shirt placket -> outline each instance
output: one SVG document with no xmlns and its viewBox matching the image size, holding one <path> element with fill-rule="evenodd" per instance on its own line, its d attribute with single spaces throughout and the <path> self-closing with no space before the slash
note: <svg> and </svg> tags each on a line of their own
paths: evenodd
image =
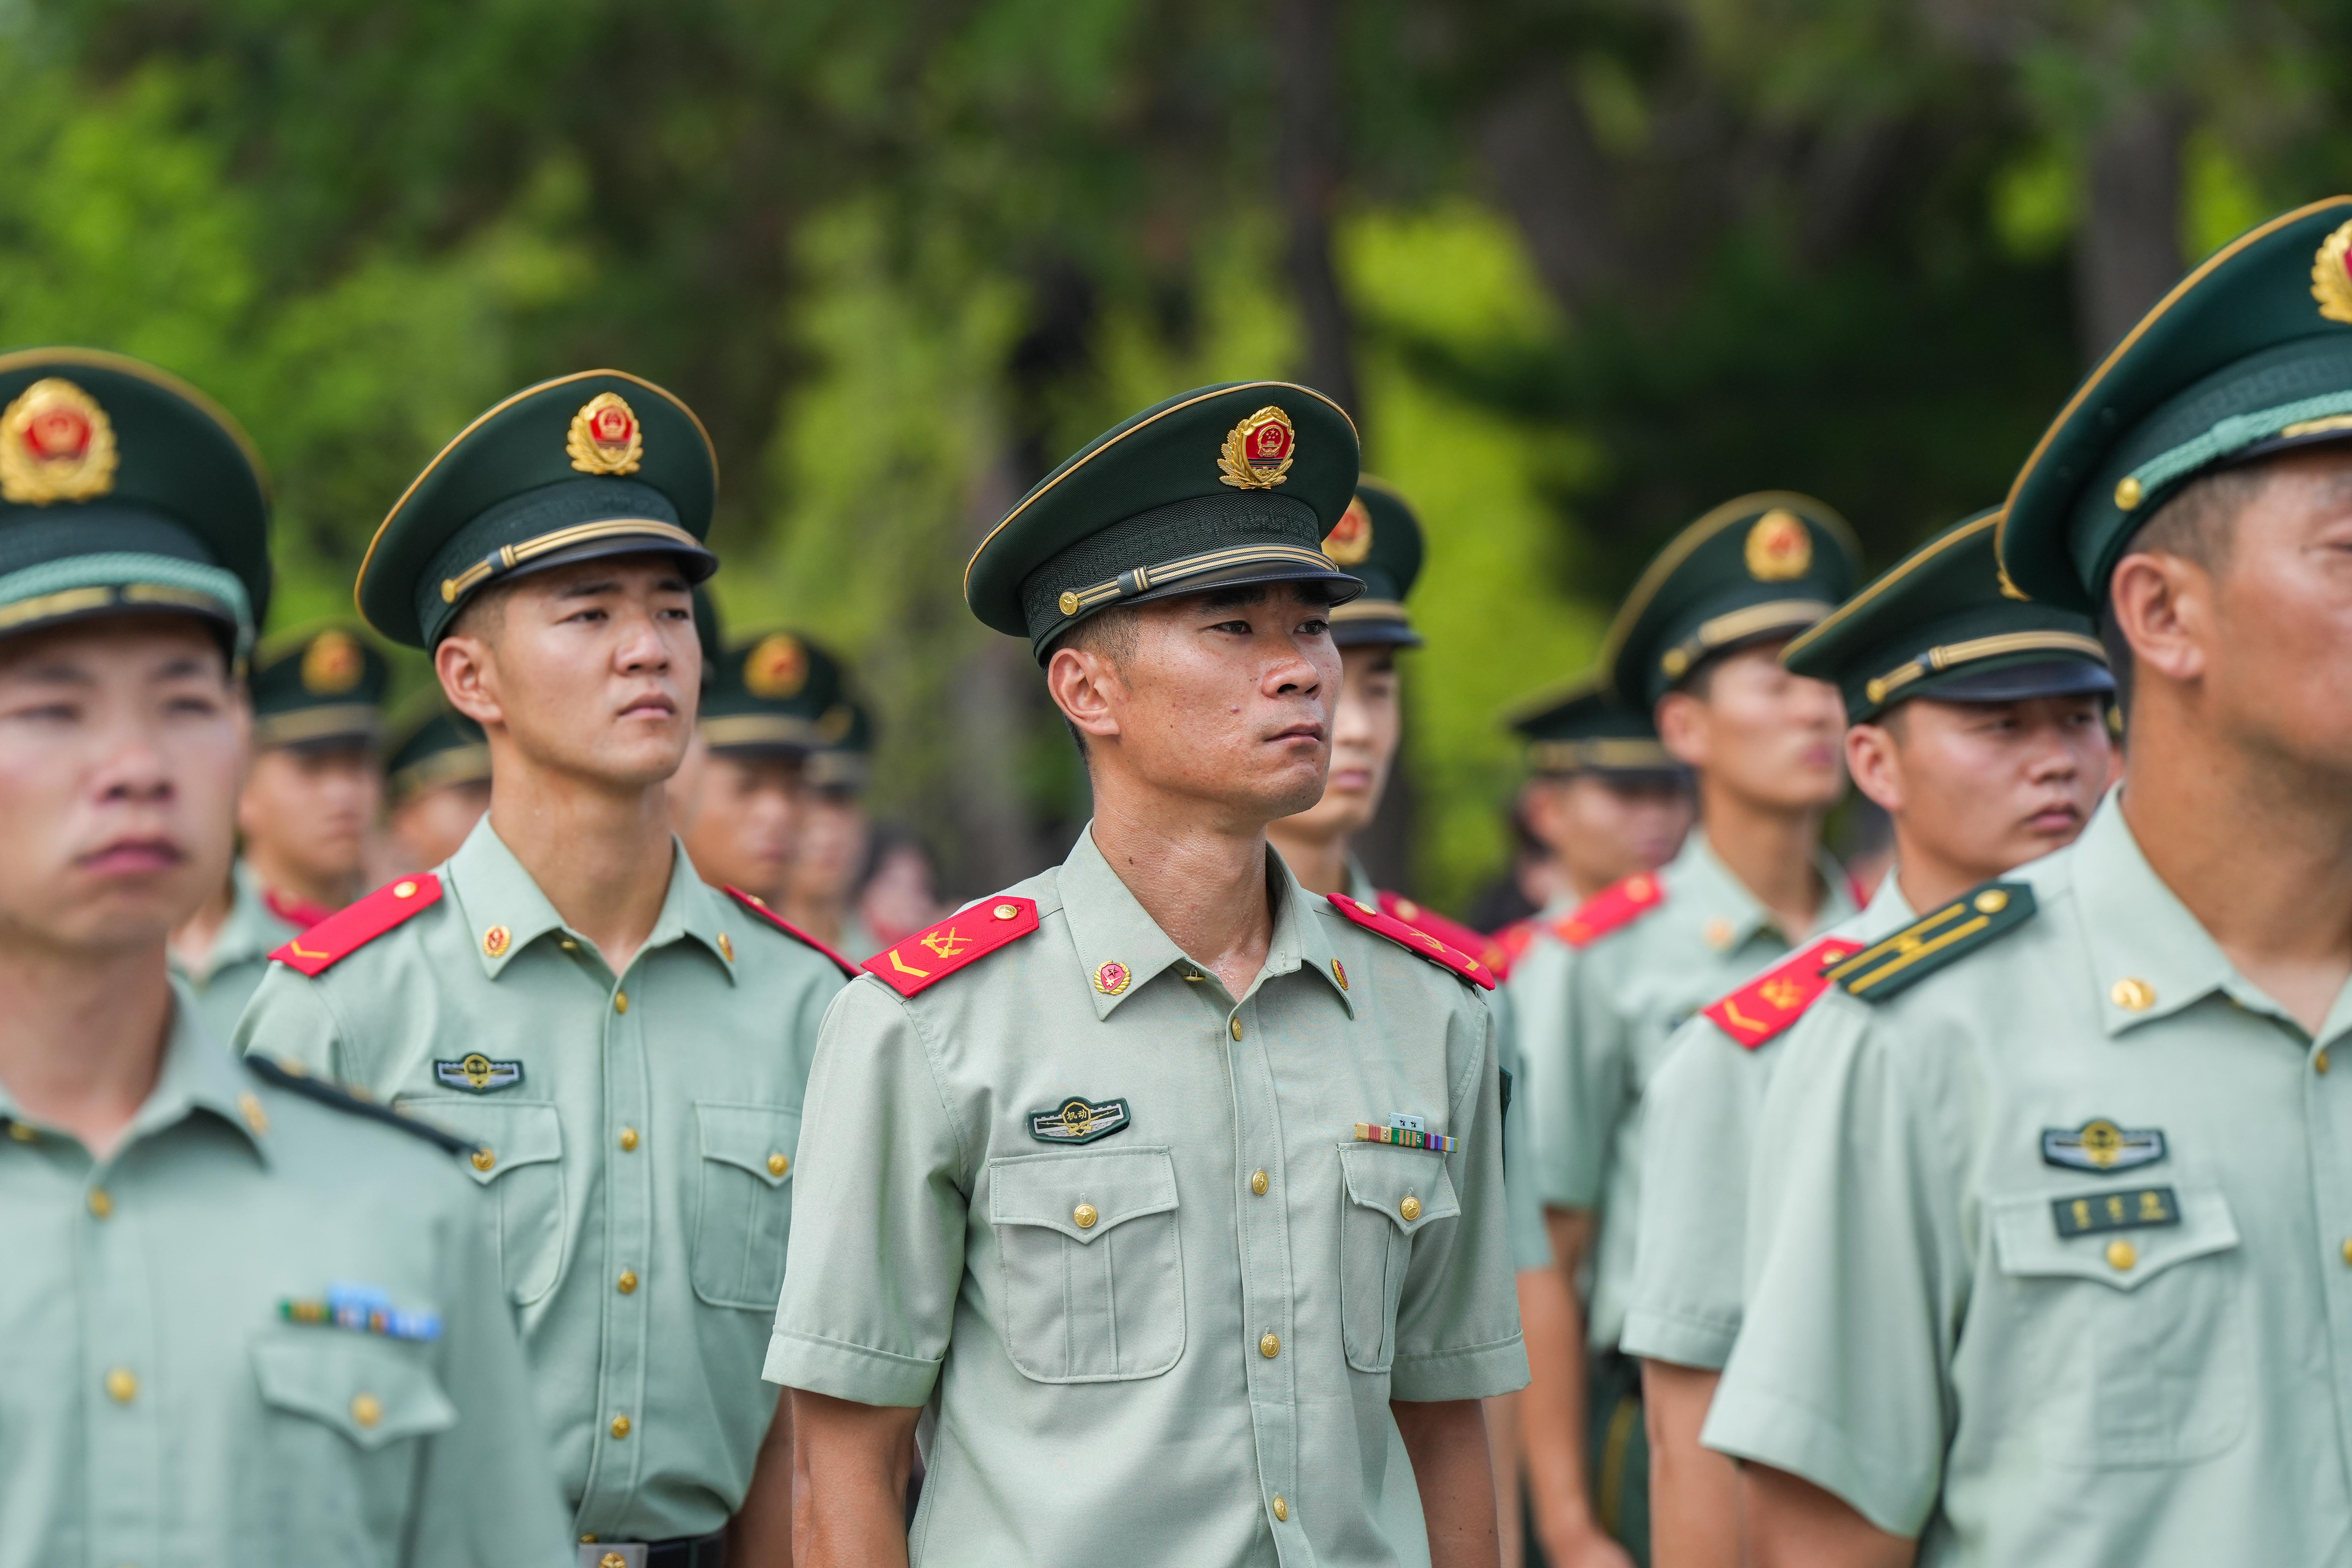
<svg viewBox="0 0 2352 1568">
<path fill-rule="evenodd" d="M 157 1512 L 163 1492 L 155 1301 L 147 1259 L 140 1247 L 137 1195 L 121 1164 L 128 1147 L 110 1163 L 92 1167 L 82 1192 L 78 1280 L 83 1325 L 80 1403 L 86 1436 L 89 1562 L 134 1568 L 160 1564 L 162 1534 Z"/>
<path fill-rule="evenodd" d="M 2352 1346 L 2352 1199 L 2346 1185 L 2352 1178 L 2352 1082 L 2345 1081 L 2352 1069 L 2352 1034 L 2340 1034 L 2310 1048 L 2301 1075 L 2314 1210 L 2320 1245 L 2328 1253 L 2317 1261 L 2325 1296 L 2334 1411 L 2338 1436 L 2338 1473 L 2346 1496 L 2352 1497 L 2352 1359 L 2344 1347 Z"/>
<path fill-rule="evenodd" d="M 654 1160 L 677 1155 L 652 1146 L 658 1131 L 651 1125 L 645 1024 L 648 1012 L 646 979 L 652 953 L 641 952 L 604 998 L 603 1029 L 603 1099 L 595 1157 L 602 1164 L 605 1278 L 595 1286 L 603 1304 L 594 1436 L 589 1479 L 579 1514 L 582 1530 L 609 1535 L 627 1528 L 626 1508 L 644 1468 L 641 1454 L 655 1435 L 648 1430 L 645 1406 L 651 1287 L 650 1273 Z"/>
</svg>

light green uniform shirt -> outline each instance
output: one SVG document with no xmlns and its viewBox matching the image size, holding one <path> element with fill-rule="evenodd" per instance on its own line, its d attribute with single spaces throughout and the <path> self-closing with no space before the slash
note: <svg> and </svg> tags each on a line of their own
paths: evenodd
<svg viewBox="0 0 2352 1568">
<path fill-rule="evenodd" d="M 220 1041 L 229 1040 L 244 1010 L 269 967 L 269 955 L 304 928 L 278 915 L 269 906 L 258 880 L 240 858 L 232 868 L 232 906 L 200 973 L 172 956 L 173 973 L 184 982 L 197 1020 L 207 1036 Z"/>
<path fill-rule="evenodd" d="M 312 978 L 276 964 L 248 1009 L 238 1035 L 242 1048 L 298 1058 L 489 1149 L 471 1173 L 497 1211 L 503 1282 L 519 1310 L 539 1406 L 578 1532 L 611 1541 L 655 1541 L 719 1531 L 743 1500 L 775 1397 L 758 1374 L 783 1268 L 804 1079 L 824 1009 L 844 983 L 839 968 L 698 879 L 681 847 L 658 921 L 624 975 L 614 975 L 591 942 L 572 931 L 485 819 L 441 871 L 443 899 Z M 468 1055 L 484 1057 L 498 1073 L 478 1089 L 463 1070 Z"/>
<path fill-rule="evenodd" d="M 2315 1039 L 2242 975 L 2144 859 L 2111 795 L 2074 847 L 2011 874 L 2033 886 L 2037 914 L 1875 1005 L 1833 989 L 1794 1028 L 1767 1098 L 1755 1171 L 1759 1201 L 1778 1211 L 1769 1240 L 1748 1258 L 1746 1319 L 1703 1436 L 1708 1446 L 1796 1473 L 1842 1497 L 1884 1531 L 1921 1539 L 1922 1563 L 2116 1565 L 2352 1563 L 2352 1074 L 2324 1071 L 2352 1033 L 2352 985 L 2340 992 Z"/>
<path fill-rule="evenodd" d="M 1787 1031 L 1749 1048 L 1727 1034 L 1703 1010 L 1681 1026 L 1645 1098 L 1641 1201 L 1634 1273 L 1622 1342 L 1626 1354 L 1719 1371 L 1730 1353 L 1740 1322 L 1742 1271 L 1748 1232 L 1748 1171 L 1758 1117 Z M 1908 924 L 1916 917 L 1890 871 L 1864 910 L 1823 934 L 1869 942 Z"/>
<path fill-rule="evenodd" d="M 887 945 L 879 941 L 854 907 L 843 919 L 842 938 L 836 950 L 854 963 L 862 963 Z"/>
<path fill-rule="evenodd" d="M 1674 1031 L 1698 1010 L 1792 949 L 1767 910 L 1712 852 L 1703 833 L 1694 831 L 1675 860 L 1656 873 L 1665 893 L 1663 902 L 1579 949 L 1551 942 L 1561 957 L 1537 964 L 1518 984 L 1530 1025 L 1519 1037 L 1530 1075 L 1530 1119 L 1539 1193 L 1548 1207 L 1597 1210 L 1601 1220 L 1588 1306 L 1590 1343 L 1597 1350 L 1613 1349 L 1620 1342 L 1633 1271 L 1644 1095 L 1667 1057 Z M 1817 925 L 1823 931 L 1855 913 L 1843 873 L 1824 856 L 1818 864 L 1824 892 Z M 1554 1019 L 1557 1033 L 1541 1033 L 1533 1026 Z"/>
<path fill-rule="evenodd" d="M 1392 1538 L 1390 1400 L 1459 1400 L 1508 1392 L 1527 1380 L 1503 1214 L 1497 1085 L 1482 991 L 1343 918 L 1268 857 L 1276 921 L 1265 967 L 1238 1002 L 1158 929 L 1086 833 L 1061 867 L 1009 890 L 1036 901 L 1041 927 L 907 998 L 870 976 L 841 992 L 820 1042 L 802 1152 L 803 1205 L 765 1373 L 788 1385 L 878 1405 L 922 1405 L 927 1480 L 910 1545 L 919 1564 L 1388 1564 L 1422 1560 L 1426 1545 Z M 1074 1142 L 1049 1135 L 1072 1099 L 1122 1110 L 1117 1129 Z M 1459 1142 L 1444 1153 L 1355 1138 L 1401 1114 Z M 1002 900 L 983 900 L 965 914 L 985 923 Z"/>
<path fill-rule="evenodd" d="M 0 1568 L 555 1568 L 570 1560 L 565 1524 L 479 1201 L 453 1156 L 417 1137 L 268 1084 L 203 1031 L 181 988 L 159 1079 L 114 1152 L 96 1160 L 77 1138 L 33 1121 L 0 1094 Z M 437 1318 L 436 1337 L 409 1339 L 285 1320 L 280 1303 L 324 1300 L 335 1286 L 382 1292 L 395 1310 Z"/>
</svg>

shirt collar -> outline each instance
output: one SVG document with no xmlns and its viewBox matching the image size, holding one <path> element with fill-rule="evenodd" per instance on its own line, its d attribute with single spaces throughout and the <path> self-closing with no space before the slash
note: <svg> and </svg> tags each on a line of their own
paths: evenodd
<svg viewBox="0 0 2352 1568">
<path fill-rule="evenodd" d="M 495 832 L 486 814 L 441 873 L 469 928 L 475 952 L 487 977 L 496 980 L 519 953 L 539 938 L 556 932 L 585 944 L 585 939 L 569 929 L 532 877 Z M 673 865 L 661 912 L 640 951 L 647 952 L 688 936 L 696 939 L 716 957 L 732 982 L 736 970 L 731 940 L 726 933 L 724 897 L 699 880 L 681 843 L 672 836 Z"/>
<path fill-rule="evenodd" d="M 1368 909 L 1379 910 L 1379 891 L 1363 865 L 1354 855 L 1350 853 L 1346 859 L 1347 884 L 1346 890 L 1349 896 Z"/>
<path fill-rule="evenodd" d="M 1919 917 L 1900 889 L 1897 868 L 1890 866 L 1860 914 L 1860 924 L 1866 935 L 1890 934 L 1915 921 Z"/>
<path fill-rule="evenodd" d="M 1772 915 L 1714 852 L 1702 828 L 1694 828 L 1681 851 L 1665 874 L 1676 901 L 1699 920 L 1702 937 L 1715 951 L 1730 952 L 1759 934 L 1768 931 L 1782 942 L 1789 941 Z M 1825 895 L 1812 926 L 1816 935 L 1857 913 L 1843 869 L 1823 850 L 1817 848 L 1812 858 Z"/>
<path fill-rule="evenodd" d="M 171 981 L 173 1014 L 156 1082 L 134 1116 L 113 1157 L 141 1140 L 156 1135 L 198 1110 L 208 1112 L 234 1130 L 267 1162 L 267 1117 L 238 1059 L 198 1022 L 193 996 L 185 982 L 175 976 Z M 21 1111 L 4 1088 L 0 1088 L 0 1120 L 24 1120 Z"/>
</svg>

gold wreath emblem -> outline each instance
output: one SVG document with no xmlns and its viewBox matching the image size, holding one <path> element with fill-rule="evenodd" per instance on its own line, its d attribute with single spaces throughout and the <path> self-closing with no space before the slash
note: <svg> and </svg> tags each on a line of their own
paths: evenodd
<svg viewBox="0 0 2352 1568">
<path fill-rule="evenodd" d="M 2352 325 L 2352 268 L 2347 268 L 2347 252 L 2352 252 L 2352 221 L 2348 221 L 2333 231 L 2316 251 L 2312 270 L 2312 294 L 2324 319 Z"/>
<path fill-rule="evenodd" d="M 1296 431 L 1287 415 L 1278 406 L 1269 405 L 1235 425 L 1223 442 L 1218 460 L 1223 484 L 1238 489 L 1271 489 L 1285 482 L 1295 458 Z"/>
<path fill-rule="evenodd" d="M 745 687 L 751 695 L 765 700 L 788 699 L 801 690 L 808 675 L 808 659 L 801 643 L 786 633 L 774 633 L 761 639 L 746 657 L 743 674 Z"/>
<path fill-rule="evenodd" d="M 575 470 L 595 475 L 624 475 L 638 470 L 643 456 L 642 427 L 629 405 L 618 395 L 608 391 L 598 395 L 577 411 L 571 424 L 566 449 Z"/>
<path fill-rule="evenodd" d="M 364 672 L 364 655 L 357 640 L 347 632 L 337 629 L 325 631 L 313 639 L 303 654 L 300 668 L 301 685 L 306 692 L 320 696 L 339 696 L 357 687 Z"/>
<path fill-rule="evenodd" d="M 0 414 L 0 497 L 16 503 L 37 505 L 89 500 L 110 490 L 119 457 L 111 424 L 102 407 L 86 391 L 68 380 L 52 377 L 36 381 Z"/>
<path fill-rule="evenodd" d="M 1810 535 L 1802 522 L 1790 510 L 1776 508 L 1763 514 L 1750 529 L 1745 543 L 1745 563 L 1752 578 L 1769 583 L 1790 580 L 1802 575 L 1811 564 L 1812 546 Z"/>
<path fill-rule="evenodd" d="M 1373 542 L 1373 523 L 1368 509 L 1360 498 L 1352 500 L 1341 518 L 1323 542 L 1322 552 L 1335 565 L 1358 564 L 1368 557 Z"/>
</svg>

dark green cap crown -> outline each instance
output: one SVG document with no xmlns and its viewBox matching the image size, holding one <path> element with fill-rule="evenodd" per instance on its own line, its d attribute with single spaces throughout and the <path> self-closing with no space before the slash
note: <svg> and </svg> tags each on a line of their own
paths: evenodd
<svg viewBox="0 0 2352 1568">
<path fill-rule="evenodd" d="M 1196 389 L 1144 410 L 1089 443 L 1031 490 L 982 542 L 966 567 L 965 595 L 974 616 L 996 631 L 1029 637 L 1041 663 L 1054 640 L 1103 608 L 1249 582 L 1308 581 L 1327 583 L 1334 604 L 1360 591 L 1360 584 L 1320 552 L 1322 537 L 1341 519 L 1355 493 L 1360 456 L 1356 433 L 1345 412 L 1319 393 L 1287 383 L 1260 380 Z"/>
<path fill-rule="evenodd" d="M 1859 552 L 1844 520 L 1819 500 L 1791 492 L 1769 491 L 1742 496 L 1716 508 L 1683 531 L 1652 563 L 1621 607 L 1605 641 L 1601 663 L 1619 700 L 1630 707 L 1651 708 L 1707 658 L 1764 638 L 1781 637 L 1815 624 L 1854 590 Z"/>
<path fill-rule="evenodd" d="M 831 744 L 846 732 L 850 721 L 844 704 L 842 667 L 829 653 L 792 631 L 774 630 L 746 637 L 719 655 L 698 719 L 706 742 L 716 752 L 743 754 L 805 754 Z"/>
<path fill-rule="evenodd" d="M 1633 710 L 1616 700 L 1600 674 L 1588 674 L 1520 701 L 1506 715 L 1507 725 L 1527 741 L 1528 767 L 1538 773 L 1570 773 L 1582 772 L 1657 772 L 1682 767 L 1660 741 L 1647 710 Z"/>
<path fill-rule="evenodd" d="M 138 611 L 195 614 L 222 627 L 240 657 L 267 610 L 271 586 L 267 485 L 259 457 L 236 421 L 200 392 L 158 369 L 124 356 L 79 348 L 40 348 L 0 355 L 0 634 L 97 615 Z"/>
<path fill-rule="evenodd" d="M 354 595 L 367 623 L 396 643 L 428 648 L 436 643 L 467 599 L 483 587 L 530 571 L 601 556 L 660 551 L 679 556 L 691 582 L 709 576 L 717 561 L 704 547 L 718 489 L 717 466 L 709 437 L 691 410 L 666 390 L 632 375 L 609 370 L 577 374 L 524 389 L 478 417 L 429 463 L 380 526 L 361 568 Z"/>
<path fill-rule="evenodd" d="M 351 626 L 330 625 L 282 633 L 265 640 L 257 651 L 250 678 L 256 747 L 343 745 L 373 742 L 382 728 L 382 710 L 390 679 L 389 663 L 363 633 Z"/>
<path fill-rule="evenodd" d="M 2002 591 L 1993 555 L 1998 510 L 1976 514 L 1920 547 L 1784 649 L 1781 659 L 1794 672 L 1837 684 L 1844 698 L 1848 722 L 1872 721 L 1894 705 L 1921 695 L 1948 701 L 1990 702 L 2112 690 L 2105 656 L 2090 618 L 2074 612 L 2017 599 Z"/>
<path fill-rule="evenodd" d="M 2000 567 L 2009 582 L 2034 599 L 2095 615 L 2104 604 L 2111 571 L 2138 528 L 2189 479 L 2212 468 L 2297 446 L 2352 437 L 2352 197 L 2338 196 L 2285 214 L 2233 240 L 2195 268 L 2142 319 L 2081 384 L 2041 439 L 2012 486 L 1998 536 Z"/>
<path fill-rule="evenodd" d="M 389 727 L 385 763 L 387 795 L 394 805 L 437 786 L 486 781 L 490 775 L 490 757 L 484 731 L 472 720 L 448 707 L 437 687 L 420 693 L 399 710 Z"/>
<path fill-rule="evenodd" d="M 1354 500 L 1322 543 L 1323 554 L 1364 583 L 1363 595 L 1334 608 L 1330 616 L 1335 642 L 1341 647 L 1381 645 L 1417 647 L 1423 641 L 1412 626 L 1405 602 L 1423 567 L 1424 538 L 1416 514 L 1400 493 L 1384 482 L 1367 476 L 1360 478 Z"/>
</svg>

